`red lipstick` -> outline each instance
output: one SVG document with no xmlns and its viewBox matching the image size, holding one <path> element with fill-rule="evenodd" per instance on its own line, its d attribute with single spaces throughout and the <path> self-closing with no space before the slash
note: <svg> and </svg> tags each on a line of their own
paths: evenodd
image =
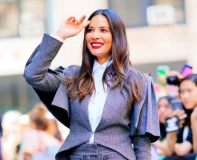
<svg viewBox="0 0 197 160">
<path fill-rule="evenodd" d="M 91 42 L 91 45 L 93 49 L 98 49 L 103 46 L 103 43 L 99 42 Z"/>
</svg>

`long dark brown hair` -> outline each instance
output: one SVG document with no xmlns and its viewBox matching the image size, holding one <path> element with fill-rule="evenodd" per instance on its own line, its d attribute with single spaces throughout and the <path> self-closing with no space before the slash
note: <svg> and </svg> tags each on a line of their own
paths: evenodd
<svg viewBox="0 0 197 160">
<path fill-rule="evenodd" d="M 128 93 L 128 101 L 131 102 L 134 100 L 136 101 L 140 101 L 142 94 L 142 85 L 139 80 L 140 74 L 132 69 L 131 64 L 129 60 L 129 50 L 126 33 L 126 29 L 124 23 L 120 17 L 115 11 L 107 9 L 99 9 L 92 13 L 88 19 L 89 21 L 96 15 L 100 14 L 106 17 L 108 21 L 110 28 L 113 40 L 111 50 L 112 62 L 106 69 L 103 75 L 102 81 L 107 85 L 109 89 L 119 86 L 123 95 L 123 89 L 126 89 Z M 79 71 L 72 75 L 67 76 L 66 81 L 68 88 L 68 92 L 71 99 L 72 100 L 76 99 L 78 96 L 80 101 L 85 97 L 92 94 L 92 93 L 95 88 L 94 82 L 92 74 L 93 65 L 95 57 L 92 55 L 87 47 L 87 43 L 85 39 L 86 33 L 87 35 L 88 26 L 85 28 L 84 35 L 82 53 L 82 63 Z M 113 83 L 110 86 L 108 82 L 109 81 Z M 111 78 L 107 80 L 107 76 Z"/>
</svg>

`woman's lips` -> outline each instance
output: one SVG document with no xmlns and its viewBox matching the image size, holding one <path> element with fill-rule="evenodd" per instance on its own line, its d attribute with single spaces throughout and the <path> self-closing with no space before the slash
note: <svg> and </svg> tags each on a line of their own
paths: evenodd
<svg viewBox="0 0 197 160">
<path fill-rule="evenodd" d="M 92 42 L 91 45 L 93 49 L 98 49 L 104 45 L 103 43 L 99 42 Z"/>
<path fill-rule="evenodd" d="M 185 101 L 181 102 L 185 105 L 187 105 L 191 103 L 188 101 Z"/>
</svg>

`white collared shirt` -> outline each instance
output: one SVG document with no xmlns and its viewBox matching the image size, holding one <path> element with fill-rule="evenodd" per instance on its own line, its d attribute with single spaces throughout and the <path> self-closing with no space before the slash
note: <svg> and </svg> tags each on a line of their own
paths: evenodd
<svg viewBox="0 0 197 160">
<path fill-rule="evenodd" d="M 88 108 L 89 117 L 89 121 L 93 132 L 90 138 L 89 143 L 94 143 L 94 132 L 96 129 L 102 117 L 102 113 L 103 113 L 104 106 L 107 96 L 108 92 L 106 83 L 105 85 L 104 83 L 104 89 L 103 86 L 102 80 L 103 74 L 107 66 L 109 61 L 108 61 L 101 65 L 95 60 L 94 63 L 93 68 L 93 72 L 92 72 L 94 80 L 95 85 L 95 89 L 91 97 Z"/>
</svg>

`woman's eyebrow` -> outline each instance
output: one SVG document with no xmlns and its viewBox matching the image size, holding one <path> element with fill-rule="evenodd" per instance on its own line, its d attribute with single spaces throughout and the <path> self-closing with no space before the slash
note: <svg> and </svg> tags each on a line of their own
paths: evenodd
<svg viewBox="0 0 197 160">
<path fill-rule="evenodd" d="M 109 28 L 110 30 L 110 27 L 105 26 L 101 26 L 98 28 Z M 89 26 L 88 28 L 95 28 L 93 26 Z"/>
<path fill-rule="evenodd" d="M 109 28 L 110 30 L 110 27 L 104 26 L 99 27 L 102 28 Z"/>
</svg>

